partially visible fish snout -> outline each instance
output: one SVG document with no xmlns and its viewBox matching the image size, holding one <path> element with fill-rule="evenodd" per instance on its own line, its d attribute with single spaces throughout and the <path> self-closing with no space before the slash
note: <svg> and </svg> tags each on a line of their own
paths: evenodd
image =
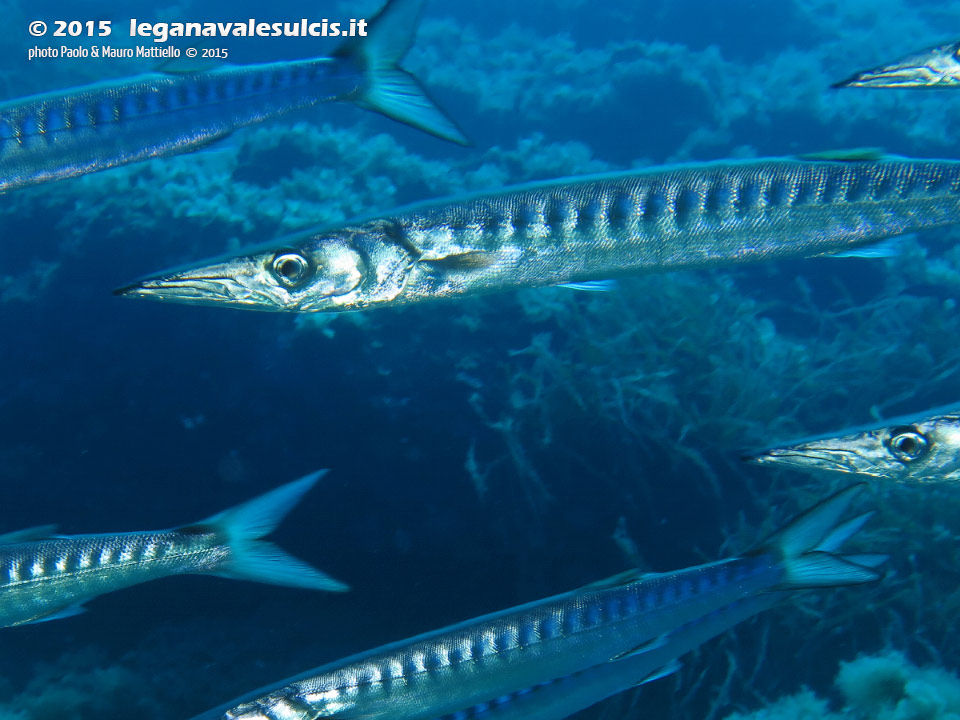
<svg viewBox="0 0 960 720">
<path fill-rule="evenodd" d="M 835 435 L 801 439 L 745 456 L 744 460 L 758 464 L 791 466 L 803 469 L 851 473 L 873 478 L 901 482 L 960 482 L 960 411 L 949 407 L 923 418 L 904 416 L 886 420 L 881 424 L 838 431 Z"/>
<path fill-rule="evenodd" d="M 833 84 L 834 88 L 856 87 L 871 88 L 889 88 L 954 87 L 960 85 L 960 45 L 956 42 L 935 47 L 900 59 L 893 63 L 857 73 L 843 81 Z"/>
<path fill-rule="evenodd" d="M 264 714 L 259 703 L 243 703 L 235 708 L 226 712 L 223 716 L 224 720 L 269 720 L 269 716 Z"/>
<path fill-rule="evenodd" d="M 281 692 L 276 692 L 259 699 L 242 703 L 229 710 L 222 716 L 223 720 L 276 720 L 280 719 L 289 720 L 312 720 L 318 717 L 317 710 L 294 698 L 284 696 Z"/>
</svg>

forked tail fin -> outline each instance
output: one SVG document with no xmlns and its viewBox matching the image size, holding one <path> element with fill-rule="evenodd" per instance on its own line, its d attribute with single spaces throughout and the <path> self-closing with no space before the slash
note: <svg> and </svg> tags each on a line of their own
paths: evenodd
<svg viewBox="0 0 960 720">
<path fill-rule="evenodd" d="M 776 589 L 785 590 L 851 585 L 876 581 L 883 575 L 876 569 L 887 560 L 887 556 L 879 554 L 838 554 L 842 544 L 859 531 L 873 513 L 869 512 L 843 520 L 855 497 L 866 487 L 866 483 L 859 483 L 841 490 L 799 515 L 765 541 L 753 554 L 768 553 L 780 558 L 784 568 L 784 578 Z"/>
<path fill-rule="evenodd" d="M 334 57 L 351 59 L 365 74 L 365 84 L 355 101 L 358 105 L 452 142 L 467 144 L 467 140 L 454 122 L 436 106 L 414 76 L 400 67 L 399 63 L 412 45 L 422 10 L 423 0 L 389 0 L 369 23 L 366 37 L 349 38 L 334 51 Z"/>
<path fill-rule="evenodd" d="M 273 532 L 287 514 L 327 471 L 321 470 L 284 485 L 244 503 L 221 512 L 193 526 L 207 528 L 223 536 L 230 553 L 227 559 L 211 573 L 219 576 L 270 584 L 329 591 L 347 591 L 348 586 L 290 555 L 277 546 L 262 539 Z"/>
</svg>

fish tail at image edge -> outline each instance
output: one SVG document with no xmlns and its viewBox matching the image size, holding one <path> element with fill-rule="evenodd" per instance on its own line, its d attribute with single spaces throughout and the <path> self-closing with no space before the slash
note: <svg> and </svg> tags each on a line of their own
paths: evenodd
<svg viewBox="0 0 960 720">
<path fill-rule="evenodd" d="M 262 539 L 274 531 L 283 519 L 327 471 L 321 470 L 289 483 L 197 523 L 180 529 L 201 531 L 211 529 L 221 535 L 230 551 L 228 558 L 210 574 L 268 584 L 329 591 L 347 591 L 349 587 L 283 551 L 280 547 Z"/>
<path fill-rule="evenodd" d="M 362 108 L 376 112 L 445 140 L 464 145 L 468 144 L 467 139 L 451 118 L 438 108 L 413 74 L 398 66 L 413 43 L 423 6 L 423 0 L 390 0 L 369 23 L 369 31 L 366 37 L 348 39 L 335 50 L 333 57 L 350 60 L 362 70 L 365 82 L 354 102 Z"/>
</svg>

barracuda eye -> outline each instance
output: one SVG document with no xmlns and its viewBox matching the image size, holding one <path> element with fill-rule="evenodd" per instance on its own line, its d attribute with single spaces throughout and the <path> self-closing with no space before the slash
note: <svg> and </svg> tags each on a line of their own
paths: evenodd
<svg viewBox="0 0 960 720">
<path fill-rule="evenodd" d="M 906 463 L 916 461 L 926 454 L 929 447 L 929 442 L 926 437 L 911 426 L 894 428 L 891 432 L 891 436 L 888 442 L 888 447 L 891 453 L 896 459 Z"/>
<path fill-rule="evenodd" d="M 272 272 L 279 283 L 288 288 L 295 288 L 301 285 L 313 274 L 309 261 L 301 255 L 296 253 L 287 252 L 276 255 L 273 259 L 271 265 Z"/>
</svg>

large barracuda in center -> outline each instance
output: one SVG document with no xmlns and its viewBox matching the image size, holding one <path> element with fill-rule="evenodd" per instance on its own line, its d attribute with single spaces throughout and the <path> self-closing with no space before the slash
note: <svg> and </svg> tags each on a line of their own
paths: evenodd
<svg viewBox="0 0 960 720">
<path fill-rule="evenodd" d="M 880 577 L 876 568 L 887 558 L 880 555 L 837 555 L 841 545 L 860 529 L 871 513 L 843 520 L 862 483 L 843 490 L 802 515 L 749 555 L 663 574 L 625 573 L 574 591 L 482 617 L 390 645 L 319 668 L 199 716 L 193 720 L 315 720 L 319 718 L 387 720 L 558 720 L 616 693 L 669 674 L 678 667 L 676 658 L 742 621 L 778 603 L 793 590 L 870 582 Z"/>
<path fill-rule="evenodd" d="M 848 252 L 889 237 L 960 221 L 960 161 L 860 158 L 851 154 L 850 159 L 782 158 L 660 167 L 623 174 L 580 177 L 511 188 L 498 192 L 409 206 L 383 216 L 310 232 L 238 253 L 149 276 L 118 290 L 117 294 L 196 304 L 278 311 L 348 311 L 518 288 L 601 280 L 627 274 L 723 266 L 756 261 Z"/>
<path fill-rule="evenodd" d="M 349 101 L 451 141 L 466 142 L 458 129 L 430 101 L 414 77 L 398 66 L 413 40 L 422 7 L 422 0 L 390 0 L 370 22 L 368 36 L 348 38 L 331 57 L 243 66 L 230 66 L 192 73 L 153 73 L 0 103 L 0 192 L 24 186 L 67 178 L 153 158 L 192 151 L 224 137 L 239 128 L 324 102 Z"/>
</svg>

